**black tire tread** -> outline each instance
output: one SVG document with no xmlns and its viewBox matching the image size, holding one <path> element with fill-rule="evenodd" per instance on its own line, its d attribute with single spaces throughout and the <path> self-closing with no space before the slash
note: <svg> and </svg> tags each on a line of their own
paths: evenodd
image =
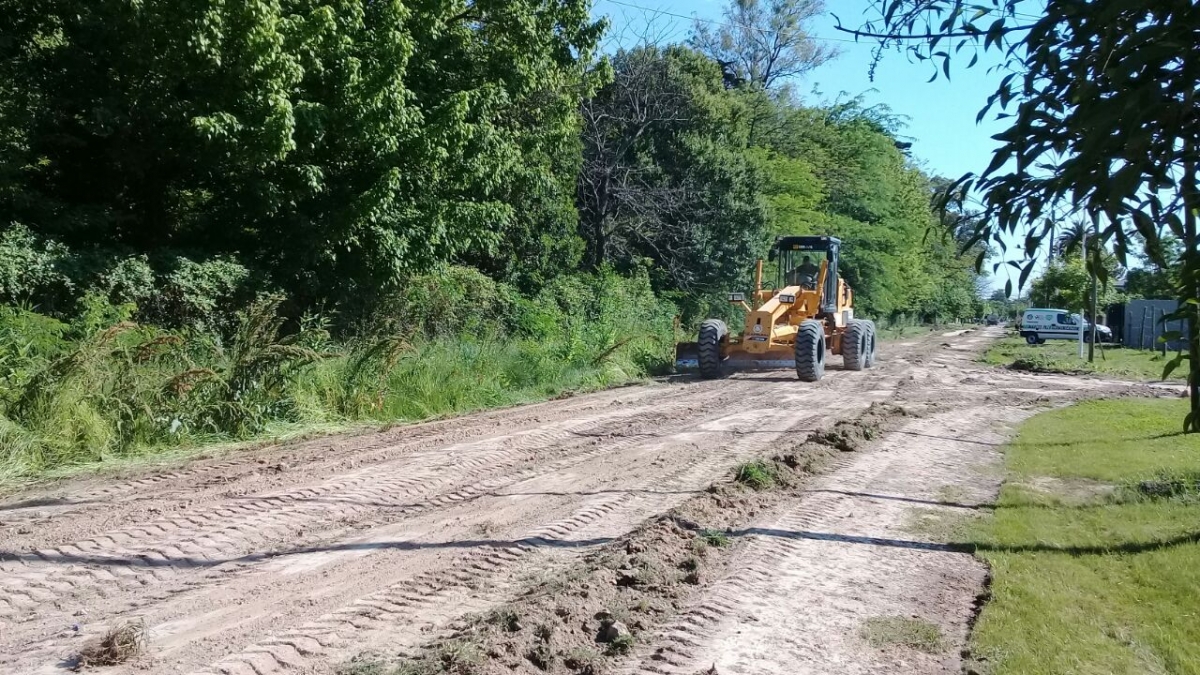
<svg viewBox="0 0 1200 675">
<path fill-rule="evenodd" d="M 866 322 L 859 320 L 851 320 L 847 325 L 841 336 L 841 347 L 843 359 L 844 369 L 851 371 L 862 371 L 866 366 L 867 358 L 869 354 L 869 346 L 867 341 L 869 336 L 869 330 Z"/>
<path fill-rule="evenodd" d="M 703 322 L 700 327 L 697 346 L 698 352 L 699 369 L 701 377 L 708 379 L 718 378 L 721 374 L 721 344 L 728 335 L 728 328 L 724 322 L 716 319 L 710 319 Z"/>
<path fill-rule="evenodd" d="M 798 378 L 805 382 L 818 382 L 824 374 L 825 344 L 824 324 L 820 321 L 810 319 L 802 322 L 796 335 L 794 350 L 795 365 Z"/>
<path fill-rule="evenodd" d="M 876 365 L 878 344 L 877 335 L 877 330 L 874 322 L 870 320 L 865 321 L 868 327 L 868 352 L 865 361 L 865 368 L 871 368 Z"/>
</svg>

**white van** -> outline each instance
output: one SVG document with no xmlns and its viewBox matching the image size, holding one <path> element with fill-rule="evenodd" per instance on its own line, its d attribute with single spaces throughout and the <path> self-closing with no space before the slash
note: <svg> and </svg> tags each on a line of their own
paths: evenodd
<svg viewBox="0 0 1200 675">
<path fill-rule="evenodd" d="M 1077 314 L 1069 313 L 1065 310 L 1052 308 L 1031 308 L 1024 312 L 1020 328 L 1020 335 L 1030 344 L 1041 344 L 1050 339 L 1078 340 L 1080 323 L 1083 322 L 1084 339 L 1089 341 L 1091 333 L 1091 324 Z M 1111 341 L 1111 329 L 1102 325 L 1096 325 L 1097 341 Z"/>
</svg>

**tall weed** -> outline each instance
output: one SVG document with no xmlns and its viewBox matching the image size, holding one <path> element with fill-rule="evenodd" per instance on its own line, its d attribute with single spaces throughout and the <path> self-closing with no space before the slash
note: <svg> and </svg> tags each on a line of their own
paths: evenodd
<svg viewBox="0 0 1200 675">
<path fill-rule="evenodd" d="M 472 271 L 452 270 L 445 279 L 424 278 L 400 300 L 382 305 L 368 332 L 334 342 L 325 317 L 306 317 L 290 324 L 280 315 L 281 297 L 265 297 L 227 320 L 232 332 L 170 331 L 135 323 L 136 306 L 110 304 L 102 295 L 86 295 L 72 323 L 62 323 L 26 310 L 0 311 L 0 336 L 8 338 L 0 348 L 0 477 L 30 476 L 58 468 L 150 453 L 170 447 L 251 438 L 280 427 L 355 421 L 414 421 L 552 397 L 567 391 L 595 389 L 641 378 L 669 363 L 675 307 L 653 296 L 646 277 L 625 278 L 612 273 L 562 278 L 529 299 Z"/>
</svg>

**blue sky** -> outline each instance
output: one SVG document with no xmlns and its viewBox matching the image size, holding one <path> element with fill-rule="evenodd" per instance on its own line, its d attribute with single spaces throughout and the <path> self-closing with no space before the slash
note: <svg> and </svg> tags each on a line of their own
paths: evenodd
<svg viewBox="0 0 1200 675">
<path fill-rule="evenodd" d="M 969 70 L 964 67 L 971 57 L 965 50 L 951 70 L 951 80 L 940 77 L 930 84 L 934 65 L 910 60 L 905 53 L 888 52 L 876 70 L 874 81 L 869 78 L 873 41 L 853 42 L 852 38 L 835 30 L 835 13 L 848 28 L 862 24 L 872 3 L 868 0 L 825 0 L 829 13 L 813 24 L 814 37 L 827 40 L 841 50 L 841 55 L 796 83 L 796 88 L 807 102 L 814 103 L 863 95 L 867 105 L 884 104 L 907 121 L 903 134 L 913 141 L 912 154 L 928 173 L 956 178 L 967 172 L 980 172 L 986 168 L 998 143 L 990 137 L 1003 130 L 1004 125 L 988 118 L 978 125 L 975 118 L 989 95 L 995 91 L 1002 74 L 988 73 L 986 55 L 981 55 L 979 64 Z M 721 23 L 725 0 L 595 0 L 593 14 L 609 16 L 616 41 L 642 31 L 648 22 L 653 35 L 663 41 L 683 41 L 692 27 L 689 17 Z M 1004 287 L 1004 271 L 998 279 L 993 279 L 994 287 Z"/>
</svg>

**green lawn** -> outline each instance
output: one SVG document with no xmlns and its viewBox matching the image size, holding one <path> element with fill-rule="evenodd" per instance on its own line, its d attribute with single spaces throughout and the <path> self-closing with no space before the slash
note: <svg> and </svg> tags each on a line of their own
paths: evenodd
<svg viewBox="0 0 1200 675">
<path fill-rule="evenodd" d="M 1160 352 L 1136 350 L 1108 345 L 1097 345 L 1094 364 L 1078 358 L 1078 343 L 1072 341 L 1060 340 L 1049 341 L 1041 345 L 1029 345 L 1021 338 L 1007 338 L 998 342 L 984 354 L 983 360 L 989 364 L 1043 372 L 1076 373 L 1094 374 L 1141 381 L 1160 380 L 1166 363 L 1175 355 L 1169 351 L 1165 360 Z M 1186 376 L 1186 363 L 1174 371 L 1169 379 L 1183 381 Z"/>
<path fill-rule="evenodd" d="M 1026 423 L 1006 452 L 1007 479 L 992 517 L 977 522 L 968 542 L 992 568 L 992 596 L 975 627 L 971 647 L 978 671 L 995 675 L 1146 673 L 1200 674 L 1200 435 L 1179 435 L 1185 408 L 1181 400 L 1121 400 L 1090 402 L 1040 415 Z M 1177 494 L 1170 497 L 1147 497 L 1147 486 L 1175 485 Z"/>
</svg>

